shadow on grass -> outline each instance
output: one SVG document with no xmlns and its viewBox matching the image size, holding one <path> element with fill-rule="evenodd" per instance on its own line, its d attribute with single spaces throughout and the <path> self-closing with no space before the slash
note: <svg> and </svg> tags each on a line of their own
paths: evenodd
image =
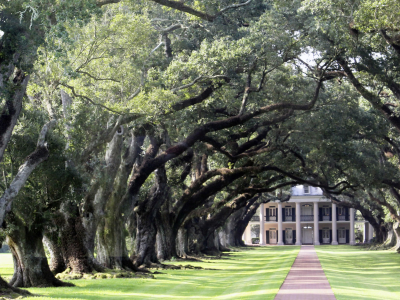
<svg viewBox="0 0 400 300">
<path fill-rule="evenodd" d="M 78 286 L 74 288 L 57 288 L 39 289 L 33 288 L 28 290 L 38 295 L 43 295 L 44 297 L 25 299 L 82 299 L 86 300 L 93 299 L 253 299 L 273 299 L 278 291 L 297 255 L 300 247 L 255 247 L 249 251 L 232 252 L 230 256 L 223 260 L 213 260 L 205 262 L 191 262 L 191 265 L 206 268 L 211 268 L 217 270 L 164 270 L 164 274 L 156 275 L 156 279 L 119 279 L 97 280 L 79 280 L 73 282 Z"/>
<path fill-rule="evenodd" d="M 383 299 L 387 300 L 391 299 L 395 300 L 400 299 L 400 287 L 395 279 L 400 277 L 400 255 L 391 251 L 368 251 L 362 248 L 351 246 L 320 246 L 316 248 L 319 259 L 330 284 L 338 300 L 345 299 L 350 299 L 379 300 Z"/>
</svg>

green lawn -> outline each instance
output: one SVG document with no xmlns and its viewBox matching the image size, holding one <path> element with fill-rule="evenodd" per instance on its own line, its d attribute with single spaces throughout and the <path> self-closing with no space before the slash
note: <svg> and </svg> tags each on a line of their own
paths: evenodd
<svg viewBox="0 0 400 300">
<path fill-rule="evenodd" d="M 317 253 L 325 273 L 332 288 L 337 300 L 358 300 L 356 299 L 370 300 L 375 299 L 396 300 L 400 299 L 400 285 L 398 281 L 400 277 L 400 255 L 392 251 L 367 251 L 358 247 L 346 246 L 316 246 Z"/>
<path fill-rule="evenodd" d="M 245 251 L 231 253 L 229 257 L 223 259 L 198 262 L 182 263 L 218 270 L 172 270 L 160 271 L 166 274 L 157 274 L 155 279 L 116 279 L 76 280 L 72 282 L 78 286 L 71 288 L 48 288 L 44 289 L 34 288 L 28 289 L 33 293 L 43 297 L 27 298 L 32 300 L 47 299 L 158 299 L 262 299 L 273 299 L 278 291 L 292 265 L 300 247 L 263 247 L 261 248 L 251 248 Z M 0 274 L 11 276 L 12 261 L 9 255 L 0 255 Z"/>
</svg>

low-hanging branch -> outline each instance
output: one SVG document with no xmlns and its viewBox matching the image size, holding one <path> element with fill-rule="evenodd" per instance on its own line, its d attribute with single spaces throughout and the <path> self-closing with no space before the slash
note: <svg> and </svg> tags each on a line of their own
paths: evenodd
<svg viewBox="0 0 400 300">
<path fill-rule="evenodd" d="M 348 63 L 344 58 L 339 57 L 337 60 L 345 72 L 347 77 L 351 83 L 360 94 L 377 110 L 382 112 L 385 117 L 396 129 L 396 130 L 400 132 L 400 118 L 391 110 L 389 106 L 384 104 L 379 96 L 374 94 L 366 88 L 364 86 L 355 76 Z"/>
<path fill-rule="evenodd" d="M 129 187 L 127 193 L 132 196 L 136 196 L 141 187 L 152 172 L 160 166 L 180 155 L 192 146 L 208 133 L 213 132 L 243 124 L 256 117 L 268 113 L 283 110 L 309 110 L 315 105 L 322 85 L 321 79 L 317 84 L 312 100 L 306 104 L 288 103 L 277 103 L 262 107 L 252 112 L 247 113 L 240 116 L 236 116 L 222 120 L 212 121 L 201 126 L 192 131 L 185 139 L 158 155 L 154 158 L 146 161 L 133 173 L 129 183 Z"/>
<path fill-rule="evenodd" d="M 249 0 L 243 3 L 233 4 L 226 7 L 217 12 L 216 14 L 212 15 L 206 13 L 195 9 L 187 5 L 185 5 L 183 1 L 163 0 L 149 0 L 159 4 L 165 6 L 187 13 L 198 17 L 202 19 L 207 21 L 212 22 L 219 16 L 225 12 L 229 10 L 245 6 L 251 3 L 253 0 Z M 105 5 L 118 3 L 122 0 L 97 0 L 96 6 L 101 7 Z"/>
<path fill-rule="evenodd" d="M 18 194 L 21 188 L 23 188 L 29 176 L 37 166 L 48 158 L 49 154 L 45 140 L 47 135 L 51 129 L 55 126 L 57 120 L 51 120 L 42 127 L 37 143 L 36 149 L 27 157 L 25 161 L 20 167 L 17 174 L 14 178 L 9 187 L 5 191 L 0 199 L 0 227 L 2 223 L 3 224 L 5 216 L 11 209 L 12 202 Z"/>
<path fill-rule="evenodd" d="M 160 0 L 150 0 L 164 6 L 170 7 L 177 10 L 191 14 L 200 18 L 207 21 L 212 22 L 219 16 L 228 10 L 237 8 L 248 5 L 253 1 L 249 0 L 243 3 L 236 4 L 230 5 L 220 10 L 220 11 L 213 15 L 211 15 L 195 9 L 187 5 L 185 5 L 183 1 Z"/>
</svg>

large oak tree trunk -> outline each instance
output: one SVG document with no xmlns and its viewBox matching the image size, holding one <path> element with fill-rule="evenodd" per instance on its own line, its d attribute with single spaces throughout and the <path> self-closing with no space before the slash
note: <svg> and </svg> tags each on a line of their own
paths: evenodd
<svg viewBox="0 0 400 300">
<path fill-rule="evenodd" d="M 176 248 L 176 241 L 177 237 L 174 233 L 170 224 L 169 217 L 169 212 L 167 208 L 165 208 L 160 211 L 162 212 L 157 214 L 156 222 L 157 232 L 157 258 L 161 260 L 168 260 L 172 258 L 178 256 Z"/>
<path fill-rule="evenodd" d="M 149 266 L 153 263 L 159 263 L 155 252 L 156 236 L 157 232 L 156 227 L 156 216 L 159 210 L 166 200 L 168 192 L 167 179 L 166 171 L 164 165 L 156 170 L 155 175 L 155 183 L 147 196 L 145 201 L 142 201 L 135 209 L 137 216 L 137 230 L 135 251 L 137 256 L 136 261 L 137 266 L 143 265 Z"/>
<path fill-rule="evenodd" d="M 180 228 L 178 231 L 176 240 L 177 242 L 177 253 L 179 257 L 186 258 L 189 252 L 188 240 L 187 233 L 187 228 Z"/>
<path fill-rule="evenodd" d="M 396 236 L 396 240 L 395 249 L 399 254 L 400 252 L 400 226 L 399 222 L 397 222 L 393 225 L 393 229 Z"/>
<path fill-rule="evenodd" d="M 79 211 L 75 203 L 68 201 L 62 204 L 60 211 L 54 215 L 54 220 L 57 228 L 59 244 L 66 267 L 70 269 L 72 273 L 90 273 L 93 271 L 101 271 L 104 269 L 95 259 L 86 246 L 86 234 Z"/>
<path fill-rule="evenodd" d="M 127 250 L 125 238 L 124 218 L 118 220 L 114 219 L 112 220 L 110 219 L 105 222 L 100 224 L 98 229 L 97 236 L 98 243 L 97 250 L 97 260 L 103 265 L 108 268 L 117 269 L 124 269 L 132 271 L 137 271 L 137 268 L 129 257 Z"/>
<path fill-rule="evenodd" d="M 138 217 L 137 227 L 136 246 L 136 265 L 139 266 L 144 265 L 148 267 L 153 263 L 158 263 L 158 261 L 155 250 L 156 233 L 157 233 L 155 224 L 154 223 L 154 219 L 150 218 L 145 215 L 140 216 L 142 217 Z"/>
<path fill-rule="evenodd" d="M 14 275 L 9 283 L 15 287 L 36 287 L 69 286 L 73 286 L 73 284 L 63 282 L 57 279 L 50 270 L 44 250 L 42 241 L 43 236 L 40 230 L 35 230 L 34 226 L 29 228 L 20 222 L 17 222 L 15 229 L 12 229 L 7 237 L 7 242 L 13 255 L 14 267 Z"/>
<path fill-rule="evenodd" d="M 58 236 L 59 235 L 54 232 L 49 232 L 44 235 L 43 241 L 47 248 L 50 254 L 50 264 L 49 264 L 51 272 L 54 274 L 60 273 L 65 271 L 67 267 L 65 263 L 64 259 L 60 245 L 60 243 L 58 240 Z"/>
<path fill-rule="evenodd" d="M 230 231 L 229 235 L 234 235 L 235 245 L 233 246 L 239 246 L 243 244 L 237 241 L 239 235 L 241 241 L 242 228 L 237 228 L 238 223 L 245 213 L 248 207 L 252 205 L 260 196 L 253 197 L 255 194 L 248 193 L 246 194 L 242 194 L 230 201 L 225 204 L 201 225 L 201 230 L 206 240 L 205 248 L 201 250 L 204 252 L 209 253 L 210 251 L 215 252 L 217 247 L 211 243 L 210 238 L 213 239 L 216 230 L 226 224 L 226 230 Z M 211 249 L 207 249 L 211 246 Z"/>
<path fill-rule="evenodd" d="M 240 222 L 242 217 L 246 210 L 246 208 L 242 208 L 242 209 L 231 215 L 227 222 L 225 227 L 224 228 L 224 232 L 226 236 L 226 242 L 225 246 L 228 247 L 238 247 L 245 246 L 242 240 L 243 229 L 241 225 L 240 227 Z"/>
<path fill-rule="evenodd" d="M 123 156 L 121 163 L 115 178 L 114 188 L 106 204 L 102 218 L 99 223 L 97 231 L 97 237 L 98 261 L 108 268 L 124 269 L 136 271 L 137 267 L 133 263 L 128 254 L 125 238 L 125 223 L 131 216 L 131 212 L 133 208 L 129 202 L 124 197 L 128 183 L 129 176 L 135 163 L 141 159 L 140 154 L 142 150 L 141 148 L 144 142 L 145 136 L 144 128 L 138 128 L 135 132 L 131 140 L 129 147 Z"/>
</svg>

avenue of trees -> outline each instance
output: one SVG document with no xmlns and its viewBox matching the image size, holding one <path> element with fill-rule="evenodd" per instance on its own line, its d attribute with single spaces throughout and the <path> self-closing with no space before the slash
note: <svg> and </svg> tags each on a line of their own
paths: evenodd
<svg viewBox="0 0 400 300">
<path fill-rule="evenodd" d="M 327 197 L 346 206 L 358 209 L 374 228 L 377 241 L 383 243 L 387 238 L 400 249 L 400 109 L 400 4 L 397 0 L 293 1 L 256 0 L 184 1 L 160 0 L 68 0 L 0 0 L 0 188 L 0 242 L 7 242 L 13 254 L 15 273 L 9 284 L 0 278 L 0 288 L 71 285 L 55 278 L 55 274 L 65 271 L 82 274 L 109 268 L 145 272 L 165 260 L 204 253 L 217 254 L 233 246 L 243 246 L 242 235 L 249 221 L 261 203 L 279 199 L 286 202 L 291 185 L 306 184 L 321 187 Z M 45 249 L 52 258 L 48 264 Z"/>
</svg>

